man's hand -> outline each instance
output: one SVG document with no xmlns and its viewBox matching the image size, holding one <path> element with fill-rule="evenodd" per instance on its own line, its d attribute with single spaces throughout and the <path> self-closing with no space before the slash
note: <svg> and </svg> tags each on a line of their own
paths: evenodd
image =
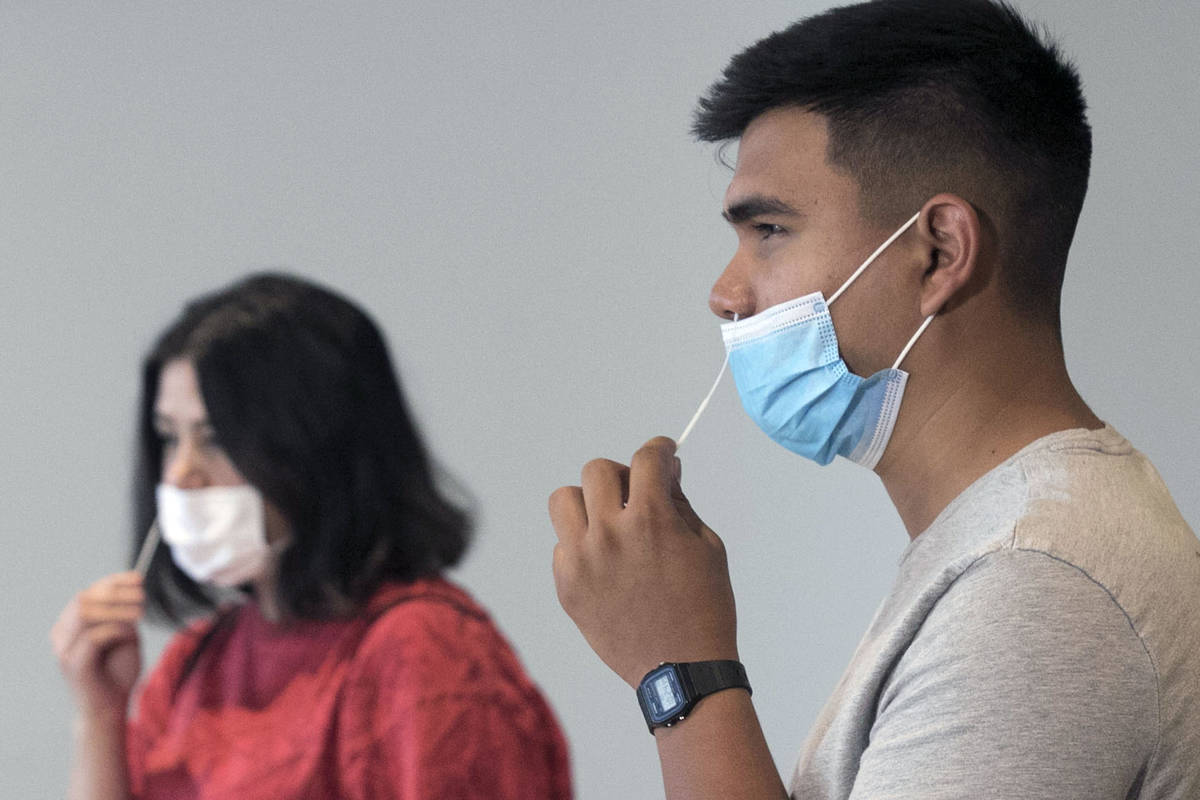
<svg viewBox="0 0 1200 800">
<path fill-rule="evenodd" d="M 586 463 L 582 472 L 582 486 L 566 486 L 554 491 L 549 500 L 550 516 L 558 537 L 553 563 L 558 599 L 601 659 L 634 688 L 646 673 L 663 661 L 737 660 L 735 608 L 723 543 L 695 514 L 680 487 L 680 466 L 672 439 L 657 436 L 636 452 L 629 467 L 603 458 Z"/>
</svg>

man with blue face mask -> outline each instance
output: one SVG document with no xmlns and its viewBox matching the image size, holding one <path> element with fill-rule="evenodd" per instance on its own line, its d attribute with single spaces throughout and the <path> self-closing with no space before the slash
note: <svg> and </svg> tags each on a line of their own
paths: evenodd
<svg viewBox="0 0 1200 800">
<path fill-rule="evenodd" d="M 822 465 L 840 455 L 879 474 L 912 540 L 895 582 L 804 746 L 787 789 L 776 771 L 749 698 L 754 672 L 739 662 L 733 597 L 721 539 L 697 517 L 681 489 L 674 441 L 653 438 L 625 465 L 599 459 L 584 466 L 582 484 L 555 491 L 549 509 L 559 540 L 553 564 L 560 600 L 599 656 L 633 688 L 657 745 L 669 798 L 1188 798 L 1200 796 L 1200 546 L 1147 459 L 1089 409 L 1067 376 L 1058 313 L 1064 267 L 1088 180 L 1091 140 L 1077 74 L 1012 9 L 989 0 L 880 0 L 826 12 L 762 40 L 737 56 L 700 104 L 694 131 L 705 141 L 738 141 L 737 162 L 722 211 L 738 235 L 737 249 L 710 296 L 745 410 L 774 441 Z"/>
</svg>

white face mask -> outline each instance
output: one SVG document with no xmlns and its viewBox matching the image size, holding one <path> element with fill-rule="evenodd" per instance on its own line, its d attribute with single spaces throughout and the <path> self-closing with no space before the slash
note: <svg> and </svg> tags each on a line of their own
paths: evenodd
<svg viewBox="0 0 1200 800">
<path fill-rule="evenodd" d="M 174 560 L 181 570 L 194 580 L 228 587 L 247 583 L 262 575 L 273 557 L 265 535 L 263 498 L 258 490 L 249 485 L 213 487 L 185 490 L 166 484 L 159 484 L 156 491 L 158 518 L 164 540 L 168 543 Z"/>
</svg>

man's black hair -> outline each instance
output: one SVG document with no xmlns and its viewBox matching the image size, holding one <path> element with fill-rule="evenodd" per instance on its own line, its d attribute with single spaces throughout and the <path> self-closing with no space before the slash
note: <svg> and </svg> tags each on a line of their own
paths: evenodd
<svg viewBox="0 0 1200 800">
<path fill-rule="evenodd" d="M 216 441 L 248 482 L 284 515 L 290 527 L 290 543 L 281 555 L 277 588 L 285 612 L 300 618 L 326 618 L 356 611 L 386 581 L 406 582 L 455 564 L 467 548 L 470 528 L 467 514 L 445 498 L 436 485 L 430 460 L 405 403 L 384 340 L 370 318 L 351 302 L 320 286 L 283 274 L 257 274 L 192 302 L 159 339 L 144 363 L 138 425 L 139 460 L 135 480 L 135 554 L 155 516 L 155 487 L 161 478 L 163 446 L 153 424 L 154 406 L 163 365 L 178 358 L 192 361 Z M 150 609 L 170 619 L 213 608 L 215 597 L 177 568 L 164 545 L 159 546 L 145 579 Z"/>
<path fill-rule="evenodd" d="M 973 203 L 983 221 L 999 230 L 1003 284 L 1016 305 L 1057 327 L 1063 269 L 1087 188 L 1091 151 L 1091 135 L 1078 75 L 1052 42 L 1026 22 L 1009 4 L 990 0 L 879 0 L 833 9 L 772 34 L 734 57 L 722 76 L 699 102 L 692 131 L 703 141 L 737 140 L 756 117 L 775 108 L 797 107 L 826 117 L 829 134 L 828 163 L 857 180 L 863 217 L 881 225 L 898 224 L 937 192 L 951 192 Z"/>
</svg>

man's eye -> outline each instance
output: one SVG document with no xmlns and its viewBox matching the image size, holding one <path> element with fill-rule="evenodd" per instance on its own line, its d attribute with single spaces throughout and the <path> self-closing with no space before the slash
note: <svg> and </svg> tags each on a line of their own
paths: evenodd
<svg viewBox="0 0 1200 800">
<path fill-rule="evenodd" d="M 755 230 L 760 236 L 764 240 L 774 235 L 784 232 L 784 230 L 780 225 L 768 223 L 758 223 L 753 226 Z"/>
</svg>

